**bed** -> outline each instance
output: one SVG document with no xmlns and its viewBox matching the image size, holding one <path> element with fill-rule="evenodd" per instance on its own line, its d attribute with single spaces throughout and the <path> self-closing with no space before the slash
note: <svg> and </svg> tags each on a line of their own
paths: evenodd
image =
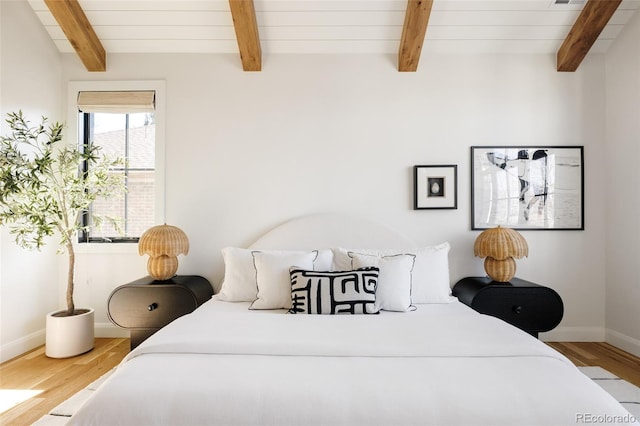
<svg viewBox="0 0 640 426">
<path fill-rule="evenodd" d="M 448 243 L 419 248 L 392 230 L 359 218 L 339 215 L 318 215 L 293 220 L 275 228 L 247 249 L 227 248 L 223 251 L 226 271 L 221 291 L 191 314 L 179 318 L 136 347 L 70 421 L 72 425 L 534 425 L 572 425 L 596 421 L 600 424 L 629 424 L 635 421 L 617 401 L 586 377 L 563 356 L 531 336 L 495 318 L 477 313 L 451 297 L 448 280 Z M 288 294 L 281 286 L 286 271 Z M 350 293 L 355 281 L 359 290 Z"/>
</svg>

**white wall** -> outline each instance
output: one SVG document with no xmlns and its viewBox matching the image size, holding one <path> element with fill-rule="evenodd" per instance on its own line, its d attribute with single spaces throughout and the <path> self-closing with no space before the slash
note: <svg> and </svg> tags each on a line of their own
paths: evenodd
<svg viewBox="0 0 640 426">
<path fill-rule="evenodd" d="M 469 230 L 469 149 L 470 145 L 539 144 L 586 145 L 586 231 L 525 231 L 531 256 L 518 262 L 518 276 L 554 287 L 566 302 L 565 318 L 555 334 L 558 338 L 603 340 L 605 317 L 604 203 L 593 195 L 605 190 L 601 177 L 604 133 L 604 56 L 591 54 L 577 73 L 556 73 L 553 55 L 511 55 L 507 56 L 429 55 L 422 59 L 418 73 L 397 73 L 392 57 L 373 55 L 265 56 L 262 73 L 243 73 L 236 55 L 109 55 L 107 73 L 88 75 L 73 55 L 64 55 L 65 80 L 100 79 L 108 80 L 165 79 L 167 92 L 166 159 L 167 222 L 185 229 L 191 240 L 190 254 L 180 259 L 180 273 L 202 274 L 217 283 L 223 273 L 220 249 L 227 245 L 246 246 L 268 229 L 290 218 L 317 212 L 340 211 L 363 215 L 387 224 L 424 245 L 448 240 L 452 243 L 451 266 L 454 281 L 466 275 L 483 274 L 482 260 L 473 258 L 472 246 L 477 233 Z M 459 209 L 451 211 L 412 211 L 412 166 L 418 164 L 450 164 L 459 164 Z M 94 307 L 104 303 L 105 294 L 124 280 L 113 280 L 114 271 L 106 280 L 98 272 L 91 279 L 99 297 L 92 299 Z M 103 258 L 91 254 L 85 257 L 102 270 L 116 271 L 125 254 Z M 144 275 L 142 263 L 132 274 Z M 107 317 L 99 311 L 98 322 Z"/>
<path fill-rule="evenodd" d="M 0 133 L 7 134 L 6 113 L 21 109 L 35 125 L 43 114 L 53 121 L 60 121 L 64 119 L 62 114 L 63 98 L 60 57 L 45 30 L 38 22 L 27 2 L 1 1 L 0 6 L 0 50 L 1 54 L 0 73 L 0 111 L 2 118 Z M 53 240 L 40 252 L 30 252 L 16 246 L 6 227 L 1 227 L 0 232 L 0 363 L 44 343 L 45 314 L 58 308 L 58 281 L 56 277 L 60 259 L 56 256 L 57 240 Z"/>
<path fill-rule="evenodd" d="M 606 311 L 607 341 L 640 356 L 640 261 L 640 214 L 640 178 L 638 174 L 638 162 L 640 152 L 640 14 L 636 13 L 607 54 L 606 67 L 607 108 L 605 161 L 607 173 L 607 203 L 610 207 L 607 211 L 607 238 L 606 242 L 607 264 Z"/>
<path fill-rule="evenodd" d="M 2 32 L 20 40 L 39 34 L 31 49 L 2 51 L 2 89 L 12 88 L 16 104 L 40 105 L 44 99 L 51 103 L 49 111 L 57 109 L 55 98 L 66 92 L 55 84 L 79 80 L 166 80 L 166 186 L 167 222 L 185 229 L 191 241 L 190 255 L 180 258 L 180 274 L 202 274 L 217 285 L 223 273 L 220 249 L 226 245 L 246 246 L 264 232 L 289 218 L 317 212 L 344 212 L 362 215 L 387 224 L 424 245 L 450 240 L 452 280 L 483 273 L 482 260 L 471 255 L 476 234 L 469 226 L 469 146 L 514 144 L 585 145 L 586 203 L 585 231 L 523 231 L 530 245 L 530 258 L 518 260 L 518 276 L 554 287 L 565 300 L 565 317 L 559 328 L 544 337 L 565 340 L 604 340 L 606 282 L 606 248 L 602 241 L 613 232 L 606 228 L 607 205 L 599 194 L 607 193 L 605 128 L 606 104 L 605 55 L 591 54 L 576 73 L 556 73 L 554 55 L 424 55 L 417 73 L 397 73 L 394 56 L 364 55 L 265 55 L 262 73 L 243 73 L 237 55 L 209 55 L 109 54 L 106 73 L 87 73 L 75 55 L 61 55 L 62 76 L 57 65 L 25 67 L 6 60 L 46 50 L 45 58 L 57 58 L 56 50 L 37 27 L 37 18 L 23 4 L 4 7 L 18 16 L 3 19 Z M 139 257 L 134 246 L 113 248 L 83 248 L 78 260 L 77 304 L 95 306 L 98 335 L 113 334 L 106 315 L 106 301 L 113 288 L 146 274 L 145 258 Z M 459 165 L 459 206 L 458 210 L 412 211 L 412 166 L 418 164 L 452 164 Z M 29 310 L 29 318 L 41 315 L 16 292 L 4 295 L 8 244 L 2 244 L 3 305 L 11 303 L 13 310 Z M 2 312 L 3 329 L 24 328 L 27 320 L 7 316 Z M 44 79 L 46 88 L 30 89 L 38 80 L 28 76 L 31 69 Z M 58 271 L 61 295 L 65 273 Z M 638 85 L 637 74 L 623 77 Z M 635 333 L 616 326 L 618 333 Z M 4 70 L 11 70 L 11 79 L 5 79 Z M 615 301 L 610 298 L 608 308 L 615 309 Z M 6 339 L 17 339 L 30 331 Z"/>
</svg>

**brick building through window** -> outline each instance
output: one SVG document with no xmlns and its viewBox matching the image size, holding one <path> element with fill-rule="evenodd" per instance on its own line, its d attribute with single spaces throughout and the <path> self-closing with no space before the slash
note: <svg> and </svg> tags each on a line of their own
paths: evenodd
<svg viewBox="0 0 640 426">
<path fill-rule="evenodd" d="M 95 200 L 84 219 L 84 224 L 90 226 L 89 231 L 80 236 L 81 242 L 135 242 L 145 230 L 154 225 L 155 217 L 155 121 L 153 113 L 145 112 L 141 113 L 82 113 L 83 136 L 84 142 L 100 146 L 103 153 L 111 157 L 120 157 L 125 159 L 125 166 L 120 169 L 114 169 L 112 173 L 125 174 L 127 192 L 118 198 Z M 92 218 L 96 215 L 107 216 L 118 218 L 121 225 L 119 230 L 105 220 L 99 228 L 95 227 Z"/>
</svg>

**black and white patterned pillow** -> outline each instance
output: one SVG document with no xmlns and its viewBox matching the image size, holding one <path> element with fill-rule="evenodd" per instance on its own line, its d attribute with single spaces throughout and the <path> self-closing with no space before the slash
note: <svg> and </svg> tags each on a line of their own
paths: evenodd
<svg viewBox="0 0 640 426">
<path fill-rule="evenodd" d="M 376 267 L 370 267 L 349 271 L 335 271 L 329 272 L 305 270 L 293 267 L 290 269 L 292 304 L 289 313 L 326 314 L 374 314 L 379 313 L 375 306 L 375 293 L 380 269 Z"/>
</svg>

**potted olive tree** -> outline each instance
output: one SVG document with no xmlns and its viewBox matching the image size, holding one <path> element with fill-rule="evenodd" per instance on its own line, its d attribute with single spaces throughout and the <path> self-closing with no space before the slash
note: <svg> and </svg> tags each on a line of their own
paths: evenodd
<svg viewBox="0 0 640 426">
<path fill-rule="evenodd" d="M 120 174 L 111 172 L 112 167 L 122 164 L 122 159 L 110 159 L 101 154 L 98 146 L 85 146 L 63 142 L 63 125 L 59 123 L 48 125 L 47 118 L 43 117 L 40 123 L 33 127 L 21 111 L 7 114 L 6 122 L 9 126 L 9 134 L 0 138 L 0 225 L 8 227 L 17 244 L 26 249 L 40 249 L 49 237 L 58 234 L 60 246 L 58 252 L 68 254 L 68 267 L 66 297 L 67 309 L 47 314 L 46 327 L 46 355 L 55 358 L 71 357 L 91 350 L 94 345 L 94 309 L 77 309 L 74 304 L 74 267 L 75 263 L 74 240 L 79 230 L 83 229 L 81 216 L 95 199 L 113 196 L 124 191 L 124 177 Z"/>
</svg>

